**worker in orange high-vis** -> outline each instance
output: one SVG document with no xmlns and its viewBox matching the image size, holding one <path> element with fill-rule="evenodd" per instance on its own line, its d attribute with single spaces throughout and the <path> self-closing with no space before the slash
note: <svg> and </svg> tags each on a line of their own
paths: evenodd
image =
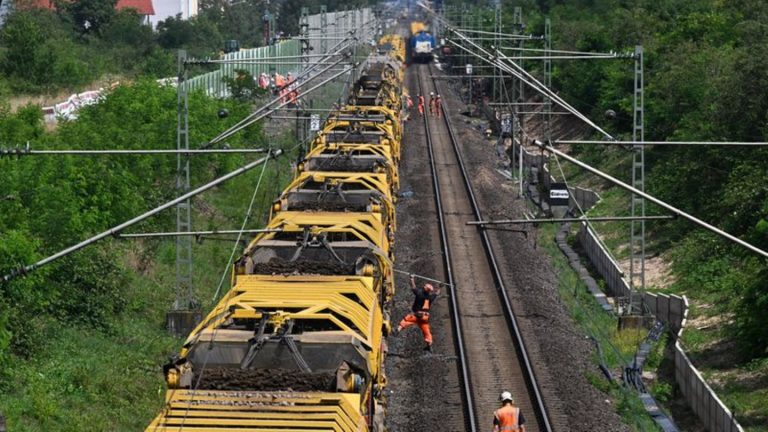
<svg viewBox="0 0 768 432">
<path fill-rule="evenodd" d="M 502 405 L 499 409 L 494 412 L 494 427 L 493 432 L 525 432 L 525 420 L 520 408 L 514 405 L 514 399 L 509 391 L 505 391 L 501 393 L 500 398 Z"/>
<path fill-rule="evenodd" d="M 273 80 L 275 85 L 278 89 L 282 89 L 286 84 L 286 80 L 285 78 L 282 74 L 278 73 L 274 73 L 273 76 Z"/>
<path fill-rule="evenodd" d="M 415 275 L 410 275 L 410 285 L 415 297 L 412 305 L 411 312 L 404 317 L 399 324 L 395 332 L 396 335 L 402 330 L 417 324 L 422 332 L 426 344 L 424 350 L 431 351 L 433 341 L 429 323 L 429 311 L 431 306 L 440 292 L 440 290 L 427 282 L 422 288 L 417 288 L 415 281 Z"/>
<path fill-rule="evenodd" d="M 403 121 L 408 121 L 410 118 L 411 112 L 413 108 L 414 105 L 411 97 L 407 94 L 404 95 L 406 106 L 405 113 L 403 117 Z"/>
<path fill-rule="evenodd" d="M 418 110 L 422 117 L 424 116 L 424 108 L 425 102 L 424 98 L 420 93 L 418 96 Z"/>
<path fill-rule="evenodd" d="M 434 92 L 430 92 L 429 111 L 430 115 L 432 116 L 436 115 L 435 112 L 435 105 L 436 99 L 435 94 Z"/>
</svg>

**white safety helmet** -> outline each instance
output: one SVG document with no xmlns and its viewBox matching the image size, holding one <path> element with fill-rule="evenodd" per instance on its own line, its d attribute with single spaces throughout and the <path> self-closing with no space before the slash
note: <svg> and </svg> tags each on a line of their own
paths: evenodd
<svg viewBox="0 0 768 432">
<path fill-rule="evenodd" d="M 508 391 L 503 391 L 500 396 L 500 400 L 503 402 L 508 401 L 513 402 L 513 398 L 511 393 Z"/>
<path fill-rule="evenodd" d="M 434 96 L 434 92 L 430 92 L 430 96 Z"/>
</svg>

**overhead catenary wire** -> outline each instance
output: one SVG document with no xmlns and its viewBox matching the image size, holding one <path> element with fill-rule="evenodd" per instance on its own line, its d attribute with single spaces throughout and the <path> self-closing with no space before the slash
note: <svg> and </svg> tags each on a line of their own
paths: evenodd
<svg viewBox="0 0 768 432">
<path fill-rule="evenodd" d="M 495 54 L 491 53 L 480 46 L 452 26 L 424 5 L 421 6 L 434 14 L 436 19 L 444 24 L 447 30 L 453 33 L 463 41 L 471 45 L 476 49 L 484 54 L 484 56 L 470 50 L 453 40 L 448 38 L 448 42 L 462 49 L 488 63 L 513 75 L 538 92 L 544 94 L 567 110 L 571 112 L 583 121 L 607 137 L 613 140 L 613 137 L 598 126 L 587 117 L 574 108 L 550 89 L 544 85 L 515 62 L 495 48 Z"/>
<path fill-rule="evenodd" d="M 226 278 L 228 272 L 232 265 L 234 257 L 240 244 L 241 239 L 246 226 L 250 220 L 257 194 L 260 188 L 268 163 L 264 163 L 253 193 L 239 232 L 234 244 L 226 265 L 223 272 L 216 290 L 212 299 L 212 303 L 217 299 Z"/>
<path fill-rule="evenodd" d="M 36 262 L 36 263 L 25 265 L 3 276 L 3 281 L 7 282 L 19 276 L 21 276 L 47 264 L 57 260 L 105 238 L 110 236 L 114 236 L 124 229 L 129 227 L 175 205 L 242 174 L 264 163 L 270 159 L 282 155 L 284 150 L 279 149 L 256 161 L 249 163 L 234 171 L 195 189 L 172 200 L 164 204 L 101 233 Z"/>
<path fill-rule="evenodd" d="M 498 55 L 494 55 L 473 42 L 463 35 L 454 31 L 459 38 L 473 46 L 484 54 L 484 56 L 477 53 L 465 47 L 451 39 L 447 40 L 452 44 L 489 64 L 497 67 L 521 80 L 526 84 L 535 90 L 547 96 L 560 106 L 569 111 L 608 138 L 613 139 L 613 137 L 597 125 L 590 119 L 574 108 L 550 89 L 545 86 L 530 74 L 497 50 Z M 505 59 L 509 62 L 503 62 L 499 59 Z M 448 30 L 453 31 L 449 26 Z"/>
<path fill-rule="evenodd" d="M 226 139 L 240 131 L 246 127 L 266 117 L 270 112 L 281 108 L 293 102 L 287 100 L 273 108 L 270 108 L 282 99 L 276 97 L 274 100 L 268 103 L 251 115 L 240 121 L 239 123 L 210 140 L 205 146 L 210 146 Z M 342 75 L 353 70 L 353 67 L 348 67 L 343 70 L 335 74 L 312 87 L 302 92 L 303 95 L 310 93 Z M 321 71 L 318 75 L 322 73 Z"/>
<path fill-rule="evenodd" d="M 589 165 L 560 151 L 553 147 L 539 141 L 533 142 L 541 148 L 559 156 L 580 167 L 622 188 L 640 196 L 657 205 L 706 229 L 724 238 L 758 254 L 764 257 L 768 257 L 768 252 L 761 249 L 722 230 L 679 209 L 613 177 L 608 174 L 596 169 Z"/>
<path fill-rule="evenodd" d="M 579 144 L 610 145 L 639 146 L 665 145 L 682 146 L 755 146 L 757 147 L 768 146 L 768 142 L 751 142 L 729 141 L 641 141 L 628 141 L 614 140 L 610 141 L 600 140 L 554 140 L 553 144 L 570 144 L 574 145 Z"/>
<path fill-rule="evenodd" d="M 510 47 L 504 47 L 500 47 L 500 49 L 513 51 L 532 52 L 550 53 L 559 54 L 570 54 L 582 56 L 617 56 L 623 54 L 615 53 L 587 52 L 581 51 L 563 50 L 559 50 L 539 48 L 532 48 Z"/>
<path fill-rule="evenodd" d="M 587 60 L 610 59 L 618 59 L 622 58 L 612 55 L 589 56 L 563 55 L 557 56 L 529 56 L 515 57 L 515 60 Z"/>
<path fill-rule="evenodd" d="M 116 155 L 189 155 L 216 154 L 241 154 L 264 153 L 268 150 L 263 148 L 245 149 L 181 149 L 145 149 L 147 150 L 138 149 L 86 150 L 66 149 L 68 150 L 32 150 L 27 142 L 27 146 L 7 149 L 0 148 L 0 157 L 5 156 L 24 156 L 47 155 L 77 155 L 81 156 Z"/>
<path fill-rule="evenodd" d="M 121 233 L 116 234 L 115 237 L 120 238 L 143 238 L 164 237 L 187 236 L 221 235 L 242 234 L 269 233 L 282 232 L 282 229 L 253 229 L 249 230 L 220 230 L 198 231 L 166 232 L 134 233 L 123 234 Z"/>
<path fill-rule="evenodd" d="M 291 103 L 290 100 L 279 97 L 275 97 L 251 114 L 207 142 L 201 148 L 206 148 L 231 136 L 266 116 L 266 113 L 279 109 Z M 351 58 L 351 53 L 345 51 L 342 57 L 332 63 L 327 67 L 319 71 L 306 80 L 304 77 L 312 72 L 320 65 L 316 63 L 312 64 L 309 68 L 297 76 L 295 83 L 291 87 L 292 90 L 299 90 L 313 80 L 342 62 L 347 58 Z M 345 73 L 349 72 L 352 68 L 346 67 L 330 78 L 311 88 L 302 92 L 305 96 L 335 78 Z M 330 53 L 329 57 L 335 56 L 335 53 Z M 281 100 L 283 103 L 275 107 Z M 341 42 L 336 46 L 341 46 Z"/>
<path fill-rule="evenodd" d="M 519 35 L 504 33 L 500 33 L 489 31 L 461 28 L 463 29 L 454 29 L 457 31 L 467 33 L 471 33 L 489 35 L 494 36 L 498 35 L 505 39 L 524 40 L 534 40 L 543 39 L 543 37 L 538 35 Z M 481 38 L 472 38 L 475 39 L 483 39 Z"/>
<path fill-rule="evenodd" d="M 601 128 L 585 115 L 580 112 L 570 105 L 562 98 L 519 65 L 507 56 L 496 50 L 496 54 L 503 60 L 505 60 L 516 69 L 521 74 L 525 76 L 525 78 L 519 78 L 538 91 L 545 94 L 564 108 L 583 120 L 586 123 L 608 138 L 613 140 L 612 136 Z"/>
<path fill-rule="evenodd" d="M 525 75 L 528 79 L 524 78 L 513 71 L 508 71 L 536 90 L 544 94 L 556 103 L 579 118 L 609 139 L 614 139 L 611 135 L 605 131 L 585 115 L 580 112 L 573 107 L 551 89 L 547 87 L 526 71 L 516 63 L 507 57 L 503 55 L 501 57 L 508 60 L 510 64 L 514 66 L 521 74 Z"/>
</svg>

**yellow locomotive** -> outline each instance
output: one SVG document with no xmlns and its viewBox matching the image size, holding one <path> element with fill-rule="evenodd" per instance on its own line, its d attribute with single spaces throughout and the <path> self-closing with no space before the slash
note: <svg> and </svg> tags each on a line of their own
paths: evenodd
<svg viewBox="0 0 768 432">
<path fill-rule="evenodd" d="M 350 103 L 330 116 L 297 169 L 293 180 L 274 202 L 267 231 L 254 237 L 234 266 L 231 289 L 187 338 L 178 356 L 164 368 L 168 389 L 164 408 L 145 430 L 150 431 L 256 431 L 279 430 L 325 431 L 384 431 L 385 404 L 381 395 L 387 381 L 383 368 L 386 351 L 385 338 L 390 328 L 388 306 L 394 294 L 393 244 L 396 227 L 395 204 L 402 133 L 401 114 L 401 94 L 405 45 L 401 37 L 384 36 L 377 53 L 370 56 L 349 98 Z"/>
</svg>

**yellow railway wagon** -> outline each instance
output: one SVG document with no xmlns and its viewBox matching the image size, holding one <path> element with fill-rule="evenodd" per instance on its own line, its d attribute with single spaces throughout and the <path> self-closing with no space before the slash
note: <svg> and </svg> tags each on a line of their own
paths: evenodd
<svg viewBox="0 0 768 432">
<path fill-rule="evenodd" d="M 396 218 L 393 194 L 387 175 L 382 173 L 332 172 L 300 172 L 273 205 L 273 213 L 280 211 L 304 211 L 309 212 L 332 211 L 346 211 L 379 213 L 391 236 L 396 228 Z"/>
<path fill-rule="evenodd" d="M 384 318 L 373 277 L 238 275 L 234 286 L 186 341 L 180 357 L 166 372 L 169 388 L 164 409 L 148 426 L 147 431 L 222 431 L 226 430 L 263 431 L 283 428 L 301 430 L 367 431 L 369 424 L 383 424 L 383 407 L 377 406 L 374 393 L 387 383 L 382 369 L 384 352 L 382 331 Z M 289 391 L 270 387 L 270 383 L 286 379 L 287 374 L 296 379 L 293 386 L 305 391 Z"/>
<path fill-rule="evenodd" d="M 394 59 L 402 63 L 405 63 L 406 51 L 405 41 L 401 36 L 389 34 L 381 37 L 378 44 L 380 52 L 390 55 Z"/>
<path fill-rule="evenodd" d="M 348 171 L 386 174 L 393 193 L 399 190 L 399 179 L 398 166 L 392 155 L 391 147 L 387 145 L 373 145 L 362 143 L 346 143 L 340 142 L 328 143 L 323 142 L 314 143 L 310 151 L 298 166 L 299 172 L 330 171 Z"/>
<path fill-rule="evenodd" d="M 391 328 L 388 312 L 394 293 L 393 241 L 396 228 L 395 199 L 399 183 L 397 172 L 402 134 L 401 105 L 405 43 L 400 37 L 384 36 L 380 42 L 387 47 L 368 57 L 366 69 L 356 84 L 354 98 L 367 103 L 347 106 L 330 115 L 302 162 L 298 164 L 293 180 L 274 202 L 267 230 L 254 237 L 232 268 L 231 288 L 204 319 L 189 335 L 178 355 L 163 368 L 168 387 L 164 408 L 150 424 L 146 431 L 369 431 L 384 432 L 385 402 L 381 396 L 387 380 L 383 368 L 386 351 L 385 338 Z"/>
<path fill-rule="evenodd" d="M 419 21 L 414 21 L 410 23 L 411 35 L 415 35 L 421 32 L 427 31 L 428 30 L 428 26 L 424 23 Z"/>
<path fill-rule="evenodd" d="M 401 138 L 399 134 L 399 127 L 385 122 L 379 122 L 370 120 L 348 119 L 342 120 L 331 120 L 323 127 L 318 136 L 311 144 L 312 148 L 319 145 L 324 145 L 336 143 L 355 144 L 366 144 L 372 146 L 379 146 L 388 148 L 395 163 L 399 163 L 400 155 L 400 146 Z"/>
</svg>

